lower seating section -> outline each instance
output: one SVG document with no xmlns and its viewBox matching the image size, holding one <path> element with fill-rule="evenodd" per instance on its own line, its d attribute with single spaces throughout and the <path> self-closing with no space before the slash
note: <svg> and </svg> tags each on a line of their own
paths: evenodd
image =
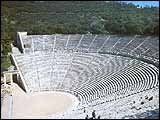
<svg viewBox="0 0 160 120">
<path fill-rule="evenodd" d="M 158 75 L 159 70 L 155 67 L 152 67 L 151 65 L 138 60 L 120 56 L 111 55 L 95 53 L 77 53 L 79 52 L 71 53 L 65 53 L 51 52 L 45 53 L 41 52 L 41 54 L 37 53 L 21 55 L 16 55 L 16 59 L 22 73 L 23 74 L 29 89 L 34 92 L 34 91 L 53 90 L 65 90 L 70 91 L 74 94 L 78 96 L 82 104 L 89 103 L 95 99 L 114 93 L 127 87 L 135 85 L 140 86 L 140 88 L 137 88 L 139 91 L 151 88 L 158 84 Z"/>
</svg>

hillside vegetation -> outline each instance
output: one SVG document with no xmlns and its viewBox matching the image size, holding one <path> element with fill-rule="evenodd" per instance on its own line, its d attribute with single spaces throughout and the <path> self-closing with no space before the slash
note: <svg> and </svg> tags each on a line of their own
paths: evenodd
<svg viewBox="0 0 160 120">
<path fill-rule="evenodd" d="M 1 1 L 1 55 L 7 55 L 11 50 L 10 44 L 16 39 L 16 31 L 25 31 L 31 34 L 48 34 L 61 33 L 65 34 L 69 33 L 72 34 L 77 33 L 84 34 L 88 33 L 99 34 L 119 34 L 130 35 L 134 34 L 149 35 L 159 35 L 159 8 L 153 7 L 146 7 L 142 8 L 138 6 L 132 5 L 134 4 L 129 4 L 117 2 L 91 1 L 33 1 Z M 6 63 L 5 66 L 0 67 L 6 67 Z"/>
</svg>

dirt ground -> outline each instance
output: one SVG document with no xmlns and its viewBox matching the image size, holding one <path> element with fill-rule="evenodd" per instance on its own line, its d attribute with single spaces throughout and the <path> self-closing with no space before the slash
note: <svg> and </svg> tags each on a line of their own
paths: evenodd
<svg viewBox="0 0 160 120">
<path fill-rule="evenodd" d="M 13 89 L 13 114 L 12 118 L 33 118 L 37 116 L 41 116 L 52 115 L 56 113 L 65 111 L 66 110 L 71 107 L 74 101 L 72 96 L 65 93 L 57 92 L 42 92 L 30 94 L 26 94 L 17 84 L 14 84 Z"/>
</svg>

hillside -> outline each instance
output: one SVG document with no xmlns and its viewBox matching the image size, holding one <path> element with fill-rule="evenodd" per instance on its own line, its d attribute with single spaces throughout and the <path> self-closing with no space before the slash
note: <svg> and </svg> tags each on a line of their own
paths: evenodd
<svg viewBox="0 0 160 120">
<path fill-rule="evenodd" d="M 68 33 L 72 34 L 77 33 L 84 34 L 88 33 L 99 34 L 119 34 L 130 35 L 134 34 L 149 35 L 159 35 L 159 8 L 153 7 L 147 7 L 141 8 L 132 4 L 129 4 L 117 2 L 91 1 L 58 1 L 60 2 L 54 1 L 15 1 L 1 1 L 1 43 L 1 55 L 7 55 L 11 50 L 10 43 L 16 39 L 16 31 L 25 31 L 31 34 L 47 34 L 62 33 L 66 34 Z M 9 66 L 9 63 L 2 67 L 6 68 L 6 66 Z"/>
</svg>

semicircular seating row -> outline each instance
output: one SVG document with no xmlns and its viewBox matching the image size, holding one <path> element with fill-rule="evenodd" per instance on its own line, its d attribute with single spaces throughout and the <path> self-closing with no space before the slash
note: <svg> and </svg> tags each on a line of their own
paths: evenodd
<svg viewBox="0 0 160 120">
<path fill-rule="evenodd" d="M 16 60 L 21 71 L 23 75 L 29 90 L 34 92 L 36 91 L 53 90 L 57 90 L 66 91 L 76 95 L 82 103 L 79 104 L 87 104 L 97 99 L 102 98 L 105 96 L 113 96 L 108 99 L 109 101 L 114 99 L 113 93 L 117 96 L 126 93 L 125 95 L 133 94 L 153 87 L 159 85 L 158 77 L 159 73 L 159 69 L 151 65 L 138 60 L 132 59 L 126 57 L 111 55 L 95 53 L 62 53 L 64 54 L 58 53 L 46 53 L 40 52 L 43 54 L 31 54 L 17 55 Z"/>
<path fill-rule="evenodd" d="M 97 52 L 98 49 L 102 47 L 102 48 L 99 52 L 106 53 L 116 53 L 128 55 L 133 56 L 138 58 L 147 59 L 155 63 L 159 64 L 159 37 L 154 37 L 146 36 L 148 37 L 142 36 L 125 36 L 111 35 L 105 36 L 107 35 L 82 35 L 84 36 L 78 34 L 74 35 L 64 35 L 59 34 L 55 35 L 28 35 L 24 38 L 22 39 L 24 43 L 26 52 L 40 51 L 44 51 L 71 50 L 77 50 L 83 52 Z M 109 38 L 109 39 L 106 38 L 110 37 Z M 104 43 L 104 47 L 101 46 L 103 46 Z"/>
</svg>

